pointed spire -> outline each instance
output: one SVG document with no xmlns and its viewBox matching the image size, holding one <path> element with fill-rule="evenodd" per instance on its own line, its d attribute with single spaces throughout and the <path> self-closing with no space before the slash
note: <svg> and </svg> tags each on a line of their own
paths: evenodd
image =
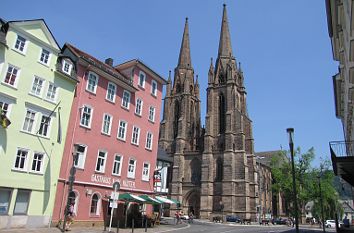
<svg viewBox="0 0 354 233">
<path fill-rule="evenodd" d="M 170 69 L 168 78 L 167 83 L 166 92 L 166 96 L 170 96 L 172 87 L 171 75 L 171 71 Z"/>
<path fill-rule="evenodd" d="M 213 58 L 211 58 L 211 60 L 208 76 L 208 83 L 209 85 L 213 83 L 214 77 L 214 69 L 213 62 Z"/>
<path fill-rule="evenodd" d="M 211 61 L 209 71 L 209 73 L 214 73 L 213 59 L 211 56 Z"/>
<path fill-rule="evenodd" d="M 226 7 L 226 4 L 224 4 L 223 7 L 223 13 L 221 29 L 219 45 L 218 57 L 222 57 L 220 56 L 227 57 L 231 57 L 233 56 L 232 52 L 231 41 L 228 23 Z"/>
<path fill-rule="evenodd" d="M 188 18 L 186 18 L 184 30 L 180 52 L 179 56 L 178 65 L 177 67 L 182 68 L 191 68 L 192 66 L 191 61 L 190 50 L 189 33 Z"/>
<path fill-rule="evenodd" d="M 198 97 L 200 97 L 199 83 L 198 79 L 198 75 L 196 75 L 195 87 L 195 91 L 194 94 Z"/>
<path fill-rule="evenodd" d="M 196 75 L 196 77 L 195 86 L 199 86 L 198 77 L 198 75 Z"/>
</svg>

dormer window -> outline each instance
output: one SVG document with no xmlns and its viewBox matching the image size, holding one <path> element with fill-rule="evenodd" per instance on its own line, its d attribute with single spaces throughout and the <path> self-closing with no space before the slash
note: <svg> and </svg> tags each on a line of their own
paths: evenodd
<svg viewBox="0 0 354 233">
<path fill-rule="evenodd" d="M 70 75 L 71 75 L 72 66 L 73 65 L 68 62 L 69 61 L 63 60 L 62 67 L 62 71 L 67 74 Z"/>
</svg>

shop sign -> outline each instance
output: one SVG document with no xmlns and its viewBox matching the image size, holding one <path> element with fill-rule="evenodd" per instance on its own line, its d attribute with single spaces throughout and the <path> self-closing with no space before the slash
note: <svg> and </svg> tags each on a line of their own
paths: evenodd
<svg viewBox="0 0 354 233">
<path fill-rule="evenodd" d="M 113 185 L 114 182 L 118 182 L 120 183 L 122 187 L 131 188 L 135 188 L 135 181 L 127 180 L 123 180 L 114 178 L 101 175 L 96 174 L 92 174 L 91 177 L 91 182 L 107 185 Z"/>
</svg>

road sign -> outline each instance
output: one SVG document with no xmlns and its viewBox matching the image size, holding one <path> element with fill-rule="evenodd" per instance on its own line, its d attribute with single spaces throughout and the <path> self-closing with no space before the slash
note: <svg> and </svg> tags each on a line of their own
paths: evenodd
<svg viewBox="0 0 354 233">
<path fill-rule="evenodd" d="M 120 183 L 117 181 L 113 183 L 113 188 L 116 192 L 117 191 L 120 189 Z"/>
<path fill-rule="evenodd" d="M 112 208 L 117 208 L 118 206 L 118 202 L 116 201 L 110 200 L 110 202 L 109 207 Z"/>
</svg>

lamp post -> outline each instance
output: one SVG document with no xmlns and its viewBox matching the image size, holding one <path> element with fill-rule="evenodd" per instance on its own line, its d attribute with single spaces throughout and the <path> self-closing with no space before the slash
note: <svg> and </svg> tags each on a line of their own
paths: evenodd
<svg viewBox="0 0 354 233">
<path fill-rule="evenodd" d="M 319 175 L 317 176 L 318 180 L 319 190 L 320 198 L 321 212 L 322 224 L 323 232 L 325 232 L 324 211 L 323 206 L 323 202 L 321 188 L 321 182 L 322 170 L 322 166 L 321 164 L 321 169 Z"/>
<path fill-rule="evenodd" d="M 296 186 L 295 172 L 294 157 L 294 144 L 293 142 L 294 128 L 287 128 L 286 130 L 289 136 L 289 144 L 291 157 L 292 169 L 293 190 L 294 207 L 295 213 L 295 217 L 296 233 L 299 233 L 298 213 L 297 195 Z"/>
<path fill-rule="evenodd" d="M 77 158 L 78 154 L 78 152 L 77 150 L 79 145 L 74 144 L 74 151 L 72 154 L 73 159 L 72 166 L 70 170 L 70 174 L 68 183 L 69 183 L 68 189 L 68 193 L 66 206 L 64 212 L 64 218 L 62 230 L 64 232 L 66 229 L 66 225 L 67 217 L 68 215 L 71 202 L 70 195 L 73 190 L 73 185 L 75 178 L 76 169 L 75 166 L 75 162 Z"/>
</svg>

